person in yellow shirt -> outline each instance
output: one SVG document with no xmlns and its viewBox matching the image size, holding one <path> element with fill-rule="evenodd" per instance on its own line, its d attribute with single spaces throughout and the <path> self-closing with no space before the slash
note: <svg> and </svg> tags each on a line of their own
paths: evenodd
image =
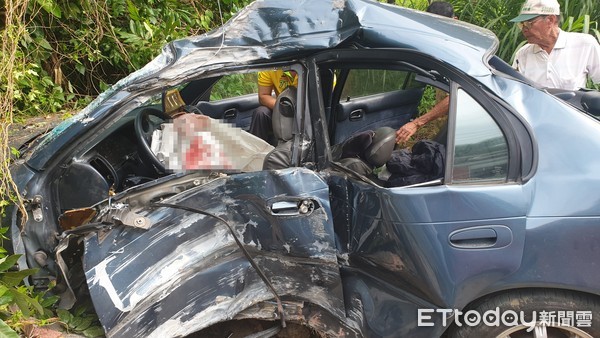
<svg viewBox="0 0 600 338">
<path fill-rule="evenodd" d="M 258 95 L 260 106 L 254 110 L 250 126 L 249 132 L 272 144 L 275 142 L 272 139 L 272 112 L 278 95 L 289 86 L 297 87 L 298 83 L 298 78 L 295 71 L 284 71 L 281 69 L 270 71 L 264 71 L 258 72 Z"/>
</svg>

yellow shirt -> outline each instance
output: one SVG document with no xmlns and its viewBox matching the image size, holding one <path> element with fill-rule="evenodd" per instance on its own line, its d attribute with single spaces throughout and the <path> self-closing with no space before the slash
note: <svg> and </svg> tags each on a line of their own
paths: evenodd
<svg viewBox="0 0 600 338">
<path fill-rule="evenodd" d="M 258 85 L 265 87 L 273 87 L 277 95 L 278 95 L 289 86 L 297 87 L 298 83 L 298 77 L 294 75 L 289 74 L 285 74 L 283 70 L 279 69 L 271 71 L 264 71 L 258 72 Z"/>
</svg>

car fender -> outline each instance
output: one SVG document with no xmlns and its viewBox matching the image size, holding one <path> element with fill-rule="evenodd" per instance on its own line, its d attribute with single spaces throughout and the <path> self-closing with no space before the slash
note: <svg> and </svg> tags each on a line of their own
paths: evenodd
<svg viewBox="0 0 600 338">
<path fill-rule="evenodd" d="M 281 320 L 282 316 L 304 321 L 297 313 L 304 303 L 317 307 L 341 322 L 344 316 L 341 280 L 338 267 L 327 185 L 320 177 L 307 169 L 289 169 L 280 171 L 265 171 L 220 178 L 154 203 L 150 202 L 135 209 L 135 214 L 148 222 L 147 229 L 133 226 L 117 225 L 107 230 L 90 233 L 85 238 L 84 269 L 93 303 L 108 337 L 151 337 L 184 336 L 219 322 L 233 319 L 237 316 L 258 318 L 266 316 L 259 305 L 278 303 L 279 311 L 267 312 L 270 320 Z M 115 218 L 116 209 L 127 207 L 113 202 L 111 211 L 103 213 L 103 219 L 125 219 L 122 212 Z M 311 209 L 305 212 L 294 210 L 294 202 L 312 204 Z M 320 331 L 332 329 L 327 323 L 315 324 Z M 290 209 L 275 209 L 282 205 L 289 205 Z M 285 298 L 285 306 L 279 301 Z"/>
</svg>

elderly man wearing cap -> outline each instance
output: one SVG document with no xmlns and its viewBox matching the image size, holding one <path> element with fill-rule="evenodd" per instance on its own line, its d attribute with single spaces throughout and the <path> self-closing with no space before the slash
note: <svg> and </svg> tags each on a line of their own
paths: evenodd
<svg viewBox="0 0 600 338">
<path fill-rule="evenodd" d="M 519 49 L 516 53 L 513 65 L 518 71 L 542 87 L 555 88 L 574 90 L 586 87 L 588 77 L 595 83 L 600 83 L 600 46 L 595 38 L 591 35 L 587 34 L 562 31 L 559 27 L 560 15 L 560 6 L 557 0 L 527 0 L 523 6 L 520 15 L 509 21 L 517 23 L 528 43 Z"/>
</svg>

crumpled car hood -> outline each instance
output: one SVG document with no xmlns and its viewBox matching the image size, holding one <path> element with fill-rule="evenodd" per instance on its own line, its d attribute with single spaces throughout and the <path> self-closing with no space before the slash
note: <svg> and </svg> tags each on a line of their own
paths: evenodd
<svg viewBox="0 0 600 338">
<path fill-rule="evenodd" d="M 291 169 L 282 171 L 266 171 L 219 178 L 162 200 L 159 205 L 150 203 L 139 208 L 117 202 L 105 208 L 94 222 L 127 217 L 119 210 L 131 206 L 131 212 L 145 220 L 143 226 L 115 226 L 109 230 L 91 233 L 85 239 L 84 270 L 94 305 L 108 337 L 158 337 L 186 335 L 220 321 L 248 316 L 254 317 L 267 315 L 268 319 L 281 319 L 279 311 L 259 310 L 274 299 L 283 299 L 284 317 L 302 322 L 310 320 L 301 305 L 304 301 L 325 309 L 340 319 L 344 317 L 341 283 L 338 266 L 327 184 L 313 172 L 305 169 Z M 280 204 L 300 200 L 310 205 L 305 213 L 275 207 Z M 167 191 L 173 186 L 166 181 L 163 188 Z M 334 330 L 323 323 L 322 331 Z"/>
</svg>

